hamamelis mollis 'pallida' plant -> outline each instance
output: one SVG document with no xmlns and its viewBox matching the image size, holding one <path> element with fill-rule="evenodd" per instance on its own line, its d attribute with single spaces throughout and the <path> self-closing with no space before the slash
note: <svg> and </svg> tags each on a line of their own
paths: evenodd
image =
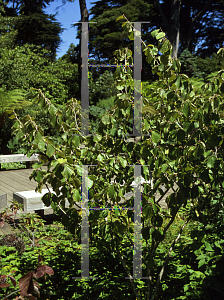
<svg viewBox="0 0 224 300">
<path fill-rule="evenodd" d="M 223 140 L 224 128 L 221 113 L 223 109 L 224 71 L 220 71 L 198 90 L 193 81 L 187 76 L 180 73 L 180 64 L 178 59 L 171 59 L 171 46 L 164 33 L 156 29 L 151 35 L 158 41 L 158 45 L 143 45 L 143 52 L 152 68 L 152 72 L 158 75 L 158 80 L 147 89 L 147 98 L 143 92 L 143 111 L 142 132 L 151 136 L 143 136 L 140 142 L 135 143 L 127 139 L 128 127 L 128 120 L 133 119 L 133 86 L 132 70 L 128 65 L 133 64 L 132 53 L 129 49 L 118 50 L 115 62 L 123 63 L 127 67 L 118 67 L 114 76 L 117 82 L 118 93 L 113 107 L 102 116 L 99 128 L 95 136 L 81 136 L 81 107 L 79 102 L 72 100 L 68 102 L 66 111 L 67 119 L 63 120 L 62 113 L 38 90 L 36 99 L 41 109 L 48 110 L 52 125 L 60 131 L 64 143 L 59 145 L 55 140 L 45 136 L 43 131 L 29 115 L 20 120 L 13 114 L 16 121 L 14 125 L 15 133 L 20 143 L 26 146 L 27 154 L 40 153 L 41 164 L 34 164 L 35 170 L 31 176 L 38 184 L 36 190 L 40 191 L 44 185 L 51 186 L 56 194 L 48 192 L 43 198 L 45 205 L 50 206 L 61 216 L 62 223 L 71 232 L 80 235 L 81 216 L 73 205 L 81 200 L 80 185 L 81 187 L 82 164 L 97 165 L 89 168 L 89 199 L 92 199 L 91 206 L 96 207 L 102 206 L 109 207 L 111 199 L 113 205 L 118 203 L 125 193 L 131 190 L 130 184 L 133 180 L 133 168 L 127 165 L 143 164 L 143 175 L 146 180 L 150 179 L 149 169 L 145 165 L 150 165 L 154 184 L 145 184 L 142 194 L 142 213 L 143 261 L 146 267 L 145 276 L 149 277 L 142 289 L 145 299 L 155 299 L 161 283 L 165 267 L 172 251 L 187 223 L 192 220 L 199 222 L 204 226 L 220 212 L 224 185 L 223 162 L 224 147 Z M 99 250 L 109 246 L 119 256 L 126 271 L 137 299 L 142 299 L 135 282 L 130 274 L 124 258 L 130 259 L 133 233 L 132 211 L 122 212 L 117 210 L 110 212 L 104 211 L 90 211 L 89 217 L 90 231 L 90 240 L 95 241 Z M 178 235 L 173 237 L 173 243 L 169 245 L 158 266 L 155 259 L 160 244 L 166 242 L 166 234 L 181 210 L 185 211 L 183 225 Z M 161 209 L 161 200 L 170 188 L 172 192 L 166 199 L 168 210 Z M 133 27 L 128 21 L 122 26 L 130 33 L 129 38 L 133 39 Z M 133 197 L 122 206 L 133 207 Z M 192 242 L 204 244 L 203 237 Z M 129 241 L 127 252 L 124 246 L 124 239 Z M 69 202 L 71 207 L 65 208 L 65 197 Z M 41 165 L 47 163 L 47 170 L 42 170 Z M 81 143 L 85 144 L 85 149 L 78 149 Z M 161 195 L 159 199 L 154 198 L 157 191 Z M 111 185 L 111 179 L 116 176 L 116 182 Z M 127 153 L 126 159 L 119 153 Z M 165 186 L 165 191 L 161 189 L 161 185 Z M 179 187 L 174 189 L 174 182 Z"/>
</svg>

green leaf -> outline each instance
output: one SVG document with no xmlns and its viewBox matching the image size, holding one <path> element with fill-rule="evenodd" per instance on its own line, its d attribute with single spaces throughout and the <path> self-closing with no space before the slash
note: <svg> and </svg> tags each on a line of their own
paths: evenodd
<svg viewBox="0 0 224 300">
<path fill-rule="evenodd" d="M 122 166 L 122 167 L 126 167 L 127 165 L 127 161 L 123 158 L 120 156 L 118 156 L 118 159 Z"/>
<path fill-rule="evenodd" d="M 46 151 L 45 150 L 45 143 L 46 142 L 42 141 L 38 143 L 38 149 L 42 152 Z"/>
<path fill-rule="evenodd" d="M 159 32 L 160 30 L 161 29 L 157 29 L 153 31 L 152 30 L 151 34 L 153 38 L 155 38 Z"/>
<path fill-rule="evenodd" d="M 20 129 L 19 129 L 16 134 L 16 136 L 18 140 L 22 138 L 24 135 L 23 131 Z"/>
<path fill-rule="evenodd" d="M 166 65 L 168 64 L 168 57 L 164 55 L 161 55 L 160 59 L 163 64 Z M 161 51 L 161 50 L 159 51 L 163 53 L 165 53 Z"/>
<path fill-rule="evenodd" d="M 224 83 L 222 83 L 220 89 L 221 92 L 224 93 Z"/>
<path fill-rule="evenodd" d="M 160 242 L 161 241 L 164 239 L 163 234 L 160 232 L 161 231 L 154 228 L 152 228 L 151 231 L 152 231 L 152 235 L 155 240 Z"/>
<path fill-rule="evenodd" d="M 96 142 L 100 141 L 101 139 L 102 141 L 102 136 L 99 134 L 95 134 L 97 135 L 94 135 L 93 141 Z"/>
<path fill-rule="evenodd" d="M 146 59 L 147 63 L 149 64 L 153 61 L 153 57 L 149 50 L 148 49 L 145 51 Z"/>
<path fill-rule="evenodd" d="M 181 78 L 179 75 L 176 80 L 175 84 L 177 87 L 178 89 L 181 85 Z"/>
<path fill-rule="evenodd" d="M 158 143 L 161 138 L 160 134 L 158 132 L 154 131 L 152 131 L 152 138 L 151 136 L 152 140 L 153 143 Z"/>
<path fill-rule="evenodd" d="M 50 206 L 51 194 L 52 193 L 46 193 L 42 198 L 42 200 L 46 207 L 47 205 L 47 207 Z"/>
<path fill-rule="evenodd" d="M 101 154 L 98 154 L 97 159 L 98 161 L 103 162 L 104 158 Z"/>
<path fill-rule="evenodd" d="M 216 160 L 216 157 L 212 156 L 210 157 L 209 158 L 207 162 L 207 167 L 212 168 L 214 167 L 214 164 Z"/>
<path fill-rule="evenodd" d="M 142 113 L 147 112 L 154 114 L 158 114 L 158 113 L 153 107 L 148 105 L 149 106 L 144 106 L 142 109 Z M 148 123 L 146 119 L 144 119 L 144 123 L 146 121 Z"/>
<path fill-rule="evenodd" d="M 54 128 L 56 126 L 57 118 L 56 116 L 53 116 L 51 120 L 51 124 Z"/>
<path fill-rule="evenodd" d="M 49 158 L 53 156 L 55 152 L 55 151 L 54 147 L 50 144 L 47 144 L 47 149 L 46 153 Z"/>
<path fill-rule="evenodd" d="M 65 178 L 69 179 L 69 178 L 74 172 L 74 171 L 71 166 L 66 163 L 64 165 L 64 169 L 62 173 Z"/>
<path fill-rule="evenodd" d="M 165 39 L 163 42 L 161 47 L 160 50 L 161 53 L 166 53 L 170 48 L 170 44 L 169 40 Z M 166 65 L 168 62 L 168 57 L 165 58 L 163 54 L 161 57 L 161 61 Z"/>
<path fill-rule="evenodd" d="M 165 173 L 168 167 L 168 165 L 167 164 L 163 164 L 161 168 L 162 173 Z"/>
<path fill-rule="evenodd" d="M 134 31 L 131 31 L 129 35 L 128 36 L 129 40 L 134 40 Z"/>
<path fill-rule="evenodd" d="M 73 144 L 77 147 L 80 145 L 80 137 L 78 136 L 74 136 L 72 140 Z"/>
<path fill-rule="evenodd" d="M 41 171 L 39 170 L 38 169 L 37 174 L 35 178 L 37 181 L 38 182 L 42 181 L 43 177 L 43 175 Z"/>
<path fill-rule="evenodd" d="M 144 126 L 146 131 L 148 131 L 148 130 L 150 127 L 150 125 L 146 119 L 144 119 Z"/>
<path fill-rule="evenodd" d="M 33 165 L 32 163 L 32 168 L 35 169 L 37 169 L 41 167 L 42 165 L 43 167 L 43 163 L 34 163 Z"/>
<path fill-rule="evenodd" d="M 199 268 L 204 265 L 206 261 L 205 262 L 205 258 L 201 259 L 198 263 L 198 268 Z"/>
<path fill-rule="evenodd" d="M 184 122 L 183 124 L 183 128 L 185 132 L 187 132 L 191 124 L 190 122 Z"/>
<path fill-rule="evenodd" d="M 119 16 L 116 20 L 116 22 L 117 22 L 122 19 L 125 19 L 123 15 Z"/>
<path fill-rule="evenodd" d="M 119 209 L 115 209 L 115 217 L 119 217 L 120 213 Z"/>
<path fill-rule="evenodd" d="M 186 102 L 184 105 L 183 109 L 183 113 L 186 118 L 188 118 L 190 114 L 190 107 L 189 103 Z"/>
<path fill-rule="evenodd" d="M 180 143 L 181 142 L 185 139 L 185 131 L 181 129 L 179 130 L 178 130 L 177 135 L 177 139 Z"/>
<path fill-rule="evenodd" d="M 164 37 L 165 37 L 165 33 L 163 32 L 159 32 L 161 33 L 156 34 L 156 39 L 158 40 Z"/>
<path fill-rule="evenodd" d="M 110 132 L 111 135 L 114 136 L 117 130 L 117 127 L 116 129 L 115 127 L 111 129 Z"/>
<path fill-rule="evenodd" d="M 36 134 L 35 140 L 38 144 L 39 143 L 43 141 L 43 136 L 38 130 L 37 136 Z"/>
<path fill-rule="evenodd" d="M 64 158 L 61 158 L 57 159 L 58 163 L 61 164 L 68 162 L 66 161 L 68 160 Z"/>
<path fill-rule="evenodd" d="M 74 201 L 79 202 L 81 198 L 80 193 L 78 189 L 76 189 L 75 191 L 74 189 L 73 196 Z"/>
<path fill-rule="evenodd" d="M 153 47 L 151 50 L 150 48 L 150 52 L 152 56 L 153 56 L 157 55 L 158 51 L 157 47 Z"/>
<path fill-rule="evenodd" d="M 208 251 L 214 251 L 209 243 L 205 241 L 205 250 Z"/>
<path fill-rule="evenodd" d="M 107 114 L 106 114 L 102 116 L 102 120 L 103 124 L 108 125 L 110 122 L 110 116 Z"/>
<path fill-rule="evenodd" d="M 152 208 L 151 204 L 148 204 L 144 206 L 142 213 L 145 218 L 149 218 L 151 216 L 152 212 Z"/>
<path fill-rule="evenodd" d="M 154 219 L 154 226 L 159 227 L 161 227 L 163 223 L 163 219 L 160 215 L 156 215 Z"/>
<path fill-rule="evenodd" d="M 51 115 L 55 115 L 57 113 L 57 109 L 52 103 L 50 106 L 49 112 Z"/>
<path fill-rule="evenodd" d="M 116 192 L 114 188 L 114 185 L 111 185 L 108 190 L 108 194 L 107 192 L 109 198 L 112 199 L 116 196 Z"/>
</svg>

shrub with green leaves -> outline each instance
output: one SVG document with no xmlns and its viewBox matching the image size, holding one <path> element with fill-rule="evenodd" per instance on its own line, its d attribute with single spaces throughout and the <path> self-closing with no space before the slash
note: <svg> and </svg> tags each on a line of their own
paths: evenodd
<svg viewBox="0 0 224 300">
<path fill-rule="evenodd" d="M 62 105 L 68 98 L 77 97 L 78 93 L 78 83 L 76 85 L 78 73 L 77 65 L 73 65 L 70 63 L 60 60 L 53 61 L 52 63 L 45 55 L 50 52 L 37 46 L 27 44 L 22 46 L 18 46 L 14 48 L 5 48 L 0 51 L 0 86 L 4 84 L 7 90 L 22 89 L 26 91 L 26 100 L 30 100 L 33 98 L 33 94 L 30 88 L 41 88 L 52 101 Z"/>
<path fill-rule="evenodd" d="M 222 113 L 224 106 L 223 96 L 224 88 L 224 70 L 219 71 L 215 76 L 202 85 L 200 89 L 195 88 L 195 81 L 180 72 L 180 60 L 171 58 L 171 45 L 163 32 L 156 30 L 151 33 L 158 42 L 158 46 L 143 44 L 143 52 L 154 73 L 159 77 L 158 81 L 149 88 L 147 98 L 143 93 L 142 124 L 142 136 L 140 141 L 135 142 L 127 138 L 126 134 L 131 132 L 127 123 L 133 118 L 133 75 L 130 66 L 133 62 L 132 53 L 128 48 L 114 52 L 116 56 L 112 63 L 125 63 L 126 67 L 117 67 L 114 77 L 118 91 L 113 107 L 102 115 L 99 126 L 94 136 L 83 136 L 81 132 L 81 109 L 80 102 L 72 100 L 68 102 L 66 111 L 67 119 L 63 119 L 62 113 L 41 91 L 37 92 L 39 105 L 47 111 L 52 124 L 61 134 L 63 143 L 59 144 L 49 137 L 45 136 L 42 129 L 28 115 L 19 121 L 15 113 L 15 133 L 19 142 L 25 146 L 27 154 L 39 153 L 41 164 L 36 164 L 32 176 L 37 183 L 36 190 L 40 191 L 45 184 L 52 187 L 56 194 L 48 192 L 42 199 L 46 206 L 50 205 L 60 217 L 62 223 L 71 233 L 81 237 L 81 221 L 86 212 L 79 214 L 73 205 L 80 205 L 81 195 L 80 191 L 82 171 L 82 165 L 96 165 L 88 168 L 88 182 L 90 207 L 109 207 L 117 205 L 126 192 L 130 191 L 134 173 L 134 164 L 142 165 L 143 175 L 146 180 L 152 179 L 152 184 L 144 184 L 142 195 L 142 230 L 143 276 L 149 279 L 135 280 L 131 270 L 133 255 L 133 211 L 121 212 L 117 209 L 111 212 L 95 210 L 89 212 L 90 239 L 102 253 L 107 248 L 119 259 L 130 281 L 130 288 L 137 299 L 155 299 L 171 289 L 170 282 L 178 292 L 179 299 L 193 298 L 198 288 L 212 272 L 212 266 L 220 261 L 221 253 L 215 250 L 222 244 L 223 225 L 220 221 L 216 240 L 209 235 L 203 240 L 203 235 L 210 224 L 214 229 L 222 213 L 223 207 L 224 171 L 224 145 L 223 141 L 224 125 Z M 191 261 L 177 270 L 182 272 L 173 282 L 172 277 L 183 252 L 183 247 L 189 238 L 190 249 L 195 255 Z M 180 214 L 183 221 L 177 232 L 172 233 L 171 228 Z M 134 39 L 133 26 L 127 22 L 123 26 L 130 32 L 129 38 Z M 184 231 L 191 222 L 196 222 L 195 227 L 189 228 L 190 237 L 184 238 Z M 161 200 L 170 189 L 172 191 L 166 199 L 167 209 L 162 209 Z M 123 207 L 133 207 L 133 197 L 123 203 Z M 178 284 L 173 284 L 180 279 L 185 289 L 178 290 Z M 214 256 L 206 257 L 204 256 L 214 248 Z M 47 171 L 41 169 L 42 163 L 47 163 Z M 71 207 L 65 208 L 65 197 L 69 202 Z M 201 232 L 199 237 L 194 235 L 195 228 Z M 85 144 L 85 149 L 79 149 L 80 142 Z M 169 285 L 162 280 L 168 276 Z M 172 258 L 174 252 L 178 260 Z M 206 269 L 197 270 L 204 265 Z M 115 176 L 115 183 L 110 183 Z M 196 260 L 196 265 L 189 264 Z M 121 156 L 125 152 L 127 157 Z"/>
</svg>

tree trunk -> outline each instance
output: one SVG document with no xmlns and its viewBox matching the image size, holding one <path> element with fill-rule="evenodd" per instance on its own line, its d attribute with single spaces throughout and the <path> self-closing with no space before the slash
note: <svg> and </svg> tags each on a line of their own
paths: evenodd
<svg viewBox="0 0 224 300">
<path fill-rule="evenodd" d="M 81 17 L 81 21 L 84 22 L 88 22 L 89 18 L 89 14 L 86 6 L 86 1 L 84 0 L 79 0 L 80 7 Z"/>
<path fill-rule="evenodd" d="M 168 20 L 160 4 L 159 0 L 155 0 L 155 3 L 158 9 L 161 16 L 166 29 L 168 33 L 168 37 L 170 42 L 171 42 L 173 49 L 172 58 L 177 58 L 178 50 L 180 35 L 180 21 L 179 23 L 180 18 L 181 0 L 171 0 L 171 5 L 170 9 L 171 13 L 170 12 L 171 17 L 170 20 Z"/>
<path fill-rule="evenodd" d="M 86 1 L 84 0 L 79 0 L 81 16 L 81 22 L 88 22 L 89 20 L 89 14 L 86 5 Z M 79 47 L 79 51 L 78 65 L 79 81 L 80 98 L 81 100 L 81 74 L 82 72 L 81 67 L 82 63 L 81 52 L 81 38 L 80 36 Z"/>
<path fill-rule="evenodd" d="M 180 34 L 180 14 L 181 4 L 181 0 L 172 0 L 171 3 L 171 15 L 170 26 L 168 35 L 173 48 L 172 58 L 177 58 L 178 54 L 178 50 Z"/>
</svg>

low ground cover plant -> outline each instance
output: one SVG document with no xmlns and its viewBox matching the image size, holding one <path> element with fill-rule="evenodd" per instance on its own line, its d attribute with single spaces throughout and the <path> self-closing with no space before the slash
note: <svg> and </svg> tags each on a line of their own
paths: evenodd
<svg viewBox="0 0 224 300">
<path fill-rule="evenodd" d="M 97 249 L 97 245 L 93 241 L 90 245 L 90 275 L 96 278 L 88 280 L 80 279 L 72 279 L 72 277 L 80 277 L 81 257 L 81 249 L 80 240 L 75 236 L 68 232 L 60 222 L 57 221 L 52 223 L 58 227 L 47 226 L 38 231 L 35 235 L 35 246 L 33 247 L 28 238 L 23 236 L 26 243 L 26 250 L 21 254 L 13 251 L 13 247 L 0 246 L 0 258 L 1 276 L 6 276 L 11 273 L 17 282 L 25 274 L 36 268 L 39 255 L 43 258 L 45 264 L 54 270 L 54 274 L 43 279 L 38 279 L 40 299 L 108 299 L 108 297 L 115 299 L 122 297 L 135 300 L 135 295 L 130 290 L 128 281 L 122 265 L 109 248 L 105 247 L 100 251 Z M 224 276 L 224 272 L 221 269 L 219 257 L 223 256 L 222 241 L 220 242 L 218 235 L 208 231 L 206 236 L 204 246 L 201 242 L 201 248 L 194 246 L 192 232 L 198 231 L 197 237 L 200 240 L 201 231 L 199 231 L 197 225 L 192 222 L 185 229 L 182 237 L 168 264 L 167 269 L 171 272 L 166 272 L 162 281 L 162 287 L 158 293 L 157 299 L 192 299 L 211 299 L 211 294 L 216 295 L 216 299 L 221 299 L 223 289 L 220 280 L 220 276 Z M 184 212 L 182 212 L 179 217 L 176 217 L 167 240 L 160 244 L 155 260 L 154 277 L 160 270 L 160 266 L 162 258 L 173 239 L 173 236 L 177 236 L 180 228 L 184 222 L 183 217 Z M 132 267 L 132 249 L 127 238 L 124 238 L 123 243 L 122 255 L 126 258 L 128 268 Z M 9 294 L 15 289 L 12 281 L 9 286 L 0 288 L 0 294 L 2 300 L 4 295 Z M 146 292 L 143 280 L 136 280 L 136 284 L 143 298 Z M 206 281 L 206 285 L 201 283 L 208 272 L 211 282 Z M 210 244 L 212 240 L 216 241 L 217 247 L 212 249 Z M 15 296 L 20 297 L 18 292 L 7 299 L 16 299 Z M 210 261 L 210 264 L 202 263 L 202 259 Z M 146 266 L 143 267 L 143 277 L 146 270 Z M 200 249 L 200 253 L 196 251 Z"/>
</svg>

